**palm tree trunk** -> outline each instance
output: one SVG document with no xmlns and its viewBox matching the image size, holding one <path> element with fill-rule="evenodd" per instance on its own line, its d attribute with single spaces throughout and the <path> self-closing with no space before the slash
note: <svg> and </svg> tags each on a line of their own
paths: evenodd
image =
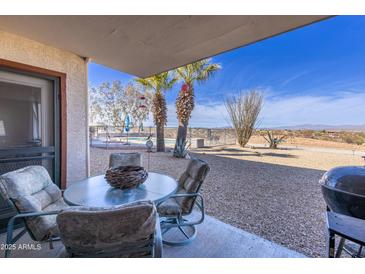
<svg viewBox="0 0 365 274">
<path fill-rule="evenodd" d="M 162 124 L 157 124 L 156 127 L 156 148 L 157 152 L 165 152 L 164 134 L 164 125 Z"/>
<path fill-rule="evenodd" d="M 184 144 L 187 138 L 188 122 L 185 122 L 179 121 L 179 123 L 177 135 L 175 145 L 175 149 L 173 150 L 176 150 L 178 142 L 178 140 L 182 141 L 183 145 Z"/>
</svg>

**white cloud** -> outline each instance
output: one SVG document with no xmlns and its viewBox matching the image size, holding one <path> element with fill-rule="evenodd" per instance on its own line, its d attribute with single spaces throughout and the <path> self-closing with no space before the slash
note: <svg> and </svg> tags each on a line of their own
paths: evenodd
<svg viewBox="0 0 365 274">
<path fill-rule="evenodd" d="M 290 77 L 284 81 L 282 82 L 281 87 L 284 87 L 290 83 L 305 75 L 309 73 L 309 71 L 302 71 L 300 72 L 295 74 Z"/>
<path fill-rule="evenodd" d="M 222 103 L 220 104 L 211 104 L 207 105 L 197 104 L 192 114 L 191 122 L 191 126 L 196 127 L 203 127 L 201 126 L 210 127 L 225 127 L 230 126 L 229 120 L 228 119 L 228 115 L 225 107 Z"/>
<path fill-rule="evenodd" d="M 274 99 L 266 102 L 262 114 L 262 126 L 268 127 L 273 126 L 308 124 L 322 124 L 333 125 L 356 124 L 365 124 L 365 93 L 342 93 L 335 96 L 299 96 L 295 97 Z"/>
<path fill-rule="evenodd" d="M 294 125 L 307 124 L 346 125 L 344 124 L 365 124 L 365 93 L 339 93 L 332 96 L 311 96 L 279 97 L 271 97 L 266 99 L 260 119 L 260 126 L 265 127 L 290 126 Z M 208 104 L 196 104 L 189 124 L 193 127 L 225 127 L 229 125 L 227 113 L 223 102 Z M 177 126 L 177 122 L 175 106 L 176 105 L 172 104 L 168 106 L 168 126 Z M 152 115 L 146 124 L 152 126 Z"/>
</svg>

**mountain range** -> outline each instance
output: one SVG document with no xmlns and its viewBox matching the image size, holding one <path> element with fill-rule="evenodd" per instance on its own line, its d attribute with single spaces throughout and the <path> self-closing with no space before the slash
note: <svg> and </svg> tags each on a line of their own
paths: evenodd
<svg viewBox="0 0 365 274">
<path fill-rule="evenodd" d="M 306 129 L 311 130 L 333 130 L 338 131 L 342 130 L 349 131 L 365 131 L 365 124 L 359 125 L 333 125 L 315 124 L 301 124 L 303 125 L 285 126 L 275 127 L 272 129 L 278 129 L 297 130 L 302 130 Z"/>
</svg>

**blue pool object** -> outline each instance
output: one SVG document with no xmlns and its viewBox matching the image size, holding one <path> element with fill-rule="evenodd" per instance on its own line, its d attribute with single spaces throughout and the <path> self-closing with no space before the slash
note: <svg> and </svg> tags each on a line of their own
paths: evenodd
<svg viewBox="0 0 365 274">
<path fill-rule="evenodd" d="M 125 120 L 125 131 L 128 132 L 129 132 L 130 128 L 130 118 L 128 114 Z"/>
</svg>

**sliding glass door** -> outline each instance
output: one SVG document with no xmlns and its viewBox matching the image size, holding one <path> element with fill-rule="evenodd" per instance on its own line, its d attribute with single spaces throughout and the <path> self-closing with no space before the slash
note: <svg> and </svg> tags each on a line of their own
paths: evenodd
<svg viewBox="0 0 365 274">
<path fill-rule="evenodd" d="M 60 177 L 59 158 L 59 104 L 57 86 L 56 80 L 42 78 L 21 74 L 11 71 L 4 71 L 0 70 L 0 175 L 30 165 L 42 165 L 47 169 L 51 177 L 56 184 L 59 184 Z M 3 200 L 0 197 L 0 219 L 6 218 L 10 214 L 9 209 Z"/>
</svg>

